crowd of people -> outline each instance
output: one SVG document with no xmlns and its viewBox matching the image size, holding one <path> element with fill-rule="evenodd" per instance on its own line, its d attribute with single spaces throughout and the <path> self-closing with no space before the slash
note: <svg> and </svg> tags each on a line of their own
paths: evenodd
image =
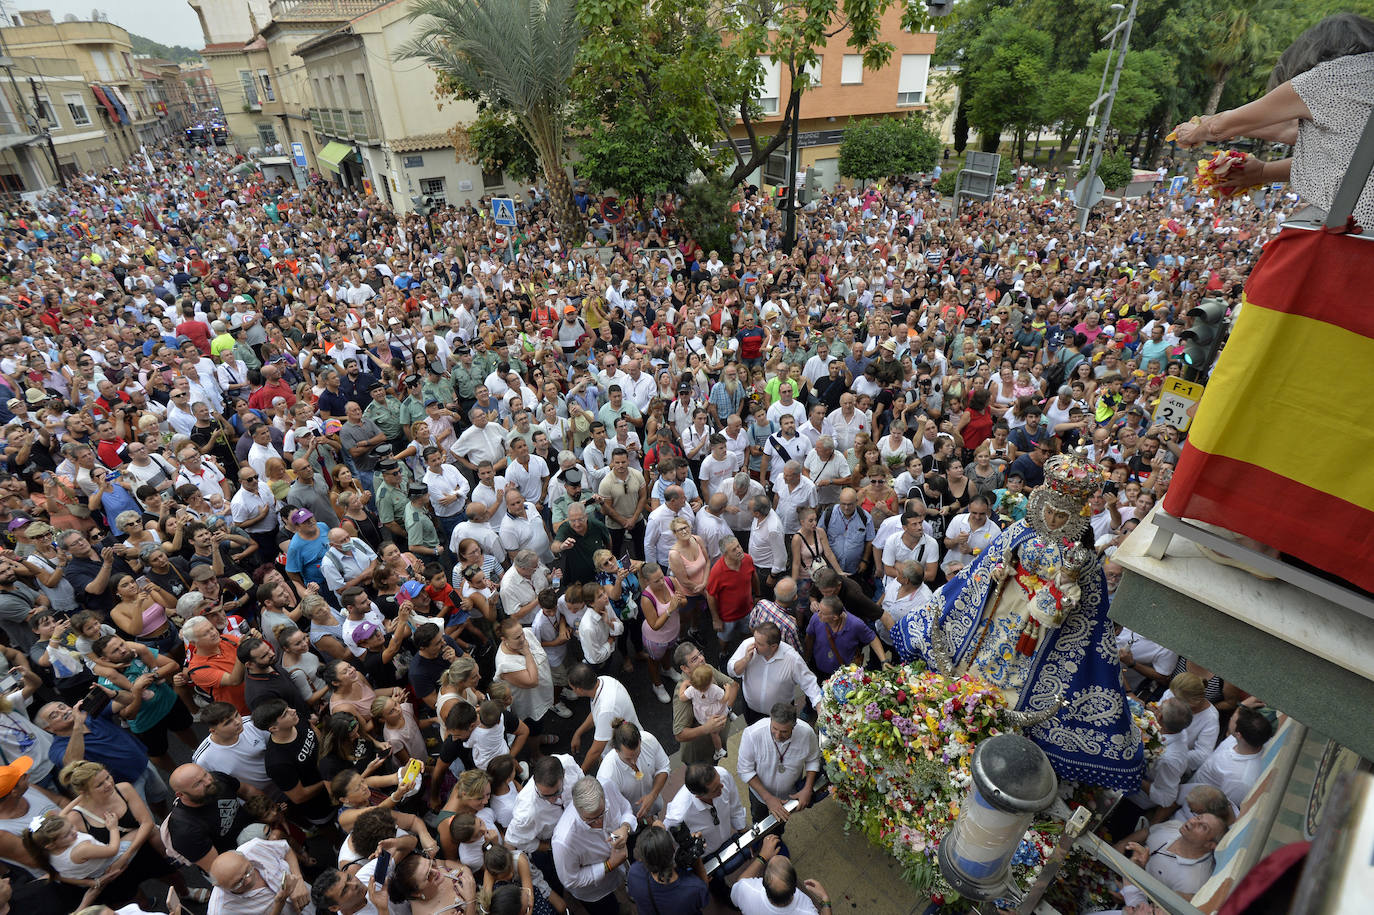
<svg viewBox="0 0 1374 915">
<path fill-rule="evenodd" d="M 844 664 L 888 662 L 888 631 L 1024 512 L 1049 455 L 1078 448 L 1107 469 L 1110 483 L 1092 499 L 1094 545 L 1108 556 L 1167 488 L 1180 434 L 1151 418 L 1164 378 L 1180 373 L 1179 335 L 1204 296 L 1238 301 L 1242 278 L 1293 202 L 1275 192 L 1221 203 L 1165 191 L 1104 206 L 1080 232 L 1071 203 L 1027 179 L 952 214 L 919 182 L 835 189 L 798 213 L 795 251 L 782 250 L 782 215 L 753 187 L 739 193 L 729 251 L 703 250 L 681 231 L 671 198 L 631 215 L 612 248 L 560 237 L 539 188 L 529 189 L 514 230 L 494 225 L 482 202 L 452 201 L 426 222 L 317 177 L 300 190 L 241 171 L 220 151 L 163 149 L 143 166 L 91 175 L 4 213 L 0 305 L 0 622 L 8 680 L 0 709 L 0 848 L 13 894 L 65 912 L 130 903 L 155 880 L 214 913 L 617 912 L 624 895 L 643 913 L 699 913 L 710 896 L 747 913 L 830 911 L 825 887 L 799 878 L 776 835 L 708 875 L 687 834 L 711 850 L 770 814 L 781 821 L 825 795 L 814 715 L 824 679 Z M 1124 632 L 1120 650 L 1133 686 L 1173 683 L 1174 730 L 1194 729 L 1224 693 L 1171 652 Z M 1179 801 L 1182 769 L 1149 787 L 1141 806 Z M 1252 748 L 1263 730 L 1235 716 L 1233 746 Z M 1194 734 L 1190 769 L 1207 770 L 1212 747 Z M 726 738 L 743 727 L 733 762 Z"/>
</svg>

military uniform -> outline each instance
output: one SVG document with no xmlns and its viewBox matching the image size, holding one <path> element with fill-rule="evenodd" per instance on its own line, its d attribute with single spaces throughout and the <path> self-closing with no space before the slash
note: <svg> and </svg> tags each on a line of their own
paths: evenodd
<svg viewBox="0 0 1374 915">
<path fill-rule="evenodd" d="M 454 366 L 451 373 L 453 389 L 460 401 L 466 406 L 471 404 L 475 399 L 476 395 L 475 391 L 477 386 L 482 383 L 489 372 L 483 371 L 474 356 L 471 367 L 464 367 L 461 363 Z"/>
<path fill-rule="evenodd" d="M 408 501 L 404 511 L 404 524 L 409 545 L 413 548 L 417 546 L 426 547 L 433 550 L 439 548 L 440 541 L 436 525 L 428 512 Z"/>
<path fill-rule="evenodd" d="M 407 482 L 405 469 L 402 465 L 401 473 L 402 479 L 399 485 L 394 487 L 387 484 L 379 473 L 373 478 L 376 482 L 375 497 L 379 522 L 384 526 L 393 522 L 405 526 L 405 515 L 408 503 L 405 493 Z"/>
<path fill-rule="evenodd" d="M 395 443 L 402 440 L 402 434 L 401 403 L 394 397 L 388 395 L 383 402 L 379 403 L 374 399 L 367 406 L 364 411 L 364 416 L 372 420 L 391 442 Z"/>
<path fill-rule="evenodd" d="M 422 401 L 413 396 L 408 396 L 400 403 L 400 420 L 403 427 L 407 429 L 416 422 L 428 418 Z"/>
</svg>

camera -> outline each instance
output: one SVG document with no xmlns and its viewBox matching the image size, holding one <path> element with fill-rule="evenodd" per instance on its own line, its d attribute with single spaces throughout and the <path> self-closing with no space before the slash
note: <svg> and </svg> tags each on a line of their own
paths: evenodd
<svg viewBox="0 0 1374 915">
<path fill-rule="evenodd" d="M 699 859 L 705 855 L 705 840 L 698 835 L 694 834 L 686 824 L 682 823 L 668 829 L 677 847 L 675 852 L 674 863 L 678 869 L 691 869 Z"/>
</svg>

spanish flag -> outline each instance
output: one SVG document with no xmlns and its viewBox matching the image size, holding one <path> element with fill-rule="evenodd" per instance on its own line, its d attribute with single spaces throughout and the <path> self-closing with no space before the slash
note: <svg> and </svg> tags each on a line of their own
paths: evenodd
<svg viewBox="0 0 1374 915">
<path fill-rule="evenodd" d="M 1367 590 L 1374 590 L 1374 426 L 1370 416 L 1370 387 L 1374 371 L 1374 241 L 1328 231 L 1286 228 L 1268 245 L 1246 283 L 1242 309 L 1197 410 L 1183 454 L 1164 501 L 1164 509 L 1175 516 L 1203 521 L 1253 538 Z"/>
</svg>

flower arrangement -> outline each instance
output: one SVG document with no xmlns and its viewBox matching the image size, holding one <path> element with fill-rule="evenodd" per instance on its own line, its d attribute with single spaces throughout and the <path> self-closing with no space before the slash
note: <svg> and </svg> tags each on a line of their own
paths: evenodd
<svg viewBox="0 0 1374 915">
<path fill-rule="evenodd" d="M 999 689 L 973 675 L 948 678 L 917 664 L 871 672 L 853 665 L 839 670 L 826 682 L 819 718 L 822 753 L 834 796 L 847 809 L 846 829 L 860 831 L 868 840 L 889 850 L 902 868 L 903 877 L 940 912 L 966 912 L 968 907 L 941 876 L 936 857 L 939 844 L 957 818 L 960 804 L 972 782 L 971 763 L 978 742 L 1008 730 L 1005 699 Z M 1023 891 L 1033 882 L 1058 841 L 1061 825 L 1051 821 L 1035 823 L 1026 833 L 1012 861 L 1012 882 Z M 1147 756 L 1152 759 L 1164 746 L 1152 710 L 1136 703 L 1131 711 L 1145 738 Z M 1092 795 L 1094 789 L 1074 790 L 1069 803 L 1098 807 L 1104 802 Z M 1097 887 L 1063 886 L 1060 893 L 1105 898 Z"/>
<path fill-rule="evenodd" d="M 1221 184 L 1232 172 L 1242 170 L 1249 157 L 1247 153 L 1235 150 L 1219 150 L 1210 157 L 1199 161 L 1195 184 L 1201 191 L 1211 197 L 1227 199 L 1248 193 L 1261 185 L 1254 185 L 1246 187 L 1222 187 Z"/>
</svg>

